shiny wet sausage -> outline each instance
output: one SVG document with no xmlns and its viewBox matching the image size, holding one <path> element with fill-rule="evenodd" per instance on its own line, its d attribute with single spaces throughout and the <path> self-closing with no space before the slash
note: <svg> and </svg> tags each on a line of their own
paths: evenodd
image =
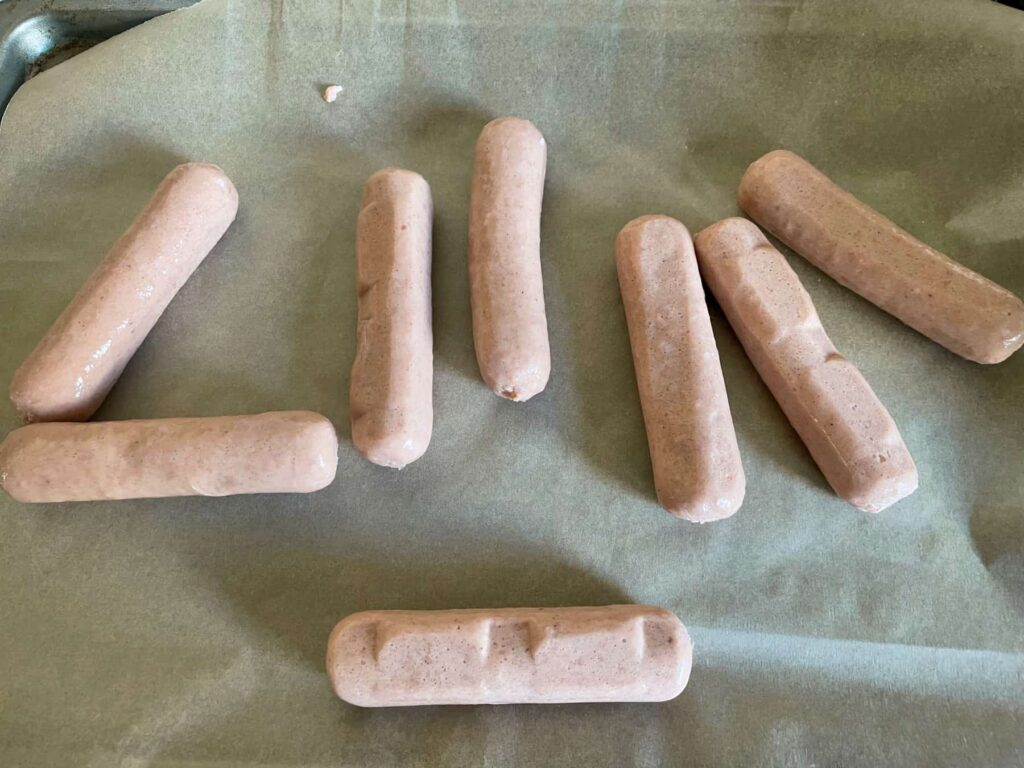
<svg viewBox="0 0 1024 768">
<path fill-rule="evenodd" d="M 666 701 L 680 694 L 688 681 L 692 660 L 692 645 L 686 629 L 676 616 L 665 609 L 638 605 L 594 607 L 421 611 L 368 611 L 350 615 L 335 627 L 328 642 L 327 672 L 337 696 L 352 704 L 368 707 L 457 704 L 483 704 Z"/>
<path fill-rule="evenodd" d="M 351 374 L 350 403 L 353 442 L 358 451 L 371 462 L 398 469 L 422 456 L 430 443 L 433 421 L 432 388 L 433 364 L 431 308 L 431 251 L 432 205 L 429 185 L 421 176 L 410 171 L 390 168 L 375 173 L 367 182 L 357 224 L 356 245 L 358 310 L 357 351 Z"/>
<path fill-rule="evenodd" d="M 695 243 L 701 272 L 754 365 L 836 493 L 863 511 L 878 512 L 912 493 L 918 486 L 918 471 L 894 421 L 857 368 L 838 353 L 823 328 L 812 303 L 794 271 L 754 224 L 738 217 L 716 223 L 698 234 Z"/>
<path fill-rule="evenodd" d="M 802 256 L 842 284 L 954 353 L 981 364 L 1002 362 L 1024 344 L 1024 303 L 1016 295 L 923 243 L 835 184 L 813 166 L 793 153 L 779 149 L 764 156 L 748 167 L 739 187 L 739 204 L 752 218 Z"/>
<path fill-rule="evenodd" d="M 10 387 L 10 398 L 25 421 L 80 421 L 88 419 L 100 406 L 124 368 L 183 284 L 217 243 L 234 219 L 239 204 L 236 189 L 221 169 L 211 164 L 189 163 L 172 169 L 143 209 L 16 372 Z"/>
<path fill-rule="evenodd" d="M 476 145 L 469 218 L 469 269 L 474 343 L 481 376 L 494 393 L 514 401 L 525 401 L 545 389 L 551 368 L 540 256 L 540 219 L 546 164 L 546 144 L 540 132 L 527 120 L 505 117 L 486 124 Z"/>
<path fill-rule="evenodd" d="M 34 424 L 12 431 L 0 446 L 0 486 L 16 500 L 26 502 L 57 502 L 200 495 L 213 496 L 253 493 L 312 492 L 331 484 L 337 468 L 337 439 L 331 422 L 319 414 L 302 410 L 239 416 L 160 419 L 81 423 L 56 422 Z"/>
<path fill-rule="evenodd" d="M 619 233 L 616 245 L 617 272 L 627 321 L 658 499 L 663 507 L 680 518 L 696 522 L 706 522 L 730 516 L 741 506 L 745 491 L 745 479 L 712 327 L 690 235 L 682 223 L 665 216 L 646 216 L 631 221 Z"/>
</svg>

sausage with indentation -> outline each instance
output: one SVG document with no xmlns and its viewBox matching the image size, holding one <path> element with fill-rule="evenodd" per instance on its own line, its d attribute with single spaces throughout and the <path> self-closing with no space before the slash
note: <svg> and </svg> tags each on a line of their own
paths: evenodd
<svg viewBox="0 0 1024 768">
<path fill-rule="evenodd" d="M 836 493 L 863 511 L 878 512 L 912 493 L 918 486 L 918 471 L 893 419 L 855 366 L 839 354 L 824 330 L 810 298 L 791 267 L 754 224 L 738 217 L 716 223 L 698 234 L 695 243 L 700 270 L 759 373 Z"/>
<path fill-rule="evenodd" d="M 706 522 L 730 516 L 741 506 L 745 490 L 745 479 L 712 328 L 690 235 L 682 223 L 665 216 L 646 216 L 631 221 L 619 233 L 616 245 L 617 269 L 630 338 L 638 387 L 646 428 L 657 495 L 662 506 L 676 516 L 695 522 Z"/>
<path fill-rule="evenodd" d="M 211 164 L 191 163 L 178 166 L 167 175 L 146 205 L 15 374 L 9 395 L 20 415 L 27 421 L 84 421 L 100 406 L 128 362 L 184 283 L 217 243 L 235 218 L 238 205 L 237 191 L 221 169 Z"/>
<path fill-rule="evenodd" d="M 514 401 L 526 401 L 544 389 L 550 374 L 550 351 L 545 311 L 540 253 L 540 219 L 546 164 L 546 144 L 540 132 L 527 120 L 505 117 L 486 124 L 476 145 L 469 218 L 469 271 L 475 352 L 483 379 L 496 394 Z"/>
<path fill-rule="evenodd" d="M 802 256 L 845 286 L 956 354 L 981 364 L 1002 362 L 1024 344 L 1024 302 L 1014 294 L 923 243 L 835 184 L 813 166 L 792 152 L 777 149 L 752 163 L 739 184 L 739 204 L 752 218 Z"/>
<path fill-rule="evenodd" d="M 665 701 L 679 695 L 689 679 L 693 647 L 684 625 L 670 611 L 650 606 L 622 605 L 601 607 L 528 608 L 428 611 L 369 611 L 350 615 L 335 627 L 328 642 L 327 673 L 338 696 L 350 703 L 366 707 L 421 705 Z"/>
<path fill-rule="evenodd" d="M 313 492 L 331 484 L 337 470 L 337 438 L 331 422 L 319 414 L 300 410 L 239 416 L 137 420 L 84 423 L 38 423 L 14 430 L 0 446 L 0 485 L 16 500 L 26 502 L 56 502 L 200 495 L 213 496 L 254 493 Z"/>
<path fill-rule="evenodd" d="M 367 182 L 358 219 L 356 244 L 358 307 L 357 351 L 351 374 L 350 403 L 353 444 L 371 462 L 388 467 L 400 468 L 422 456 L 430 443 L 433 422 L 432 393 L 431 252 L 432 206 L 429 186 L 420 174 L 390 167 L 374 174 Z"/>
</svg>

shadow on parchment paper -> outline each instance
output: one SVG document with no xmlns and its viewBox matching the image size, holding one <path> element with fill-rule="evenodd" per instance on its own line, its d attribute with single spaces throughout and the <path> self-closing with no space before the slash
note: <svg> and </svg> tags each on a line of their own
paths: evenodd
<svg viewBox="0 0 1024 768">
<path fill-rule="evenodd" d="M 52 187 L 55 191 L 49 201 L 61 215 L 56 224 L 53 217 L 40 214 L 39 200 L 22 199 L 25 211 L 23 223 L 17 230 L 5 232 L 7 238 L 36 240 L 44 244 L 54 241 L 72 244 L 73 251 L 56 254 L 55 262 L 47 262 L 34 271 L 38 284 L 26 283 L 24 291 L 10 292 L 10 300 L 0 303 L 0 327 L 23 329 L 23 333 L 7 333 L 0 357 L 0 378 L 4 383 L 4 392 L 15 370 L 30 353 L 103 258 L 110 247 L 124 232 L 166 174 L 187 159 L 160 146 L 141 141 L 132 135 L 112 138 L 108 144 L 117 150 L 101 152 L 87 164 L 67 169 L 55 166 Z M 47 275 L 59 268 L 61 289 L 55 290 Z M 121 205 L 104 205 L 97 202 L 108 199 L 115 194 Z M 75 237 L 64 236 L 65 230 L 74 230 Z"/>
<path fill-rule="evenodd" d="M 656 502 L 649 451 L 639 400 L 630 345 L 615 266 L 615 237 L 627 219 L 618 208 L 603 207 L 590 197 L 561 186 L 560 158 L 549 156 L 549 168 L 542 219 L 542 253 L 553 361 L 568 359 L 564 371 L 552 371 L 552 377 L 565 375 L 579 402 L 579 417 L 570 439 L 586 462 L 612 483 L 651 502 Z"/>
<path fill-rule="evenodd" d="M 334 138 L 303 135 L 287 137 L 297 148 L 292 154 L 287 175 L 250 179 L 249 184 L 262 186 L 247 199 L 241 187 L 239 217 L 225 236 L 225 240 L 245 225 L 245 217 L 260 219 L 262 214 L 278 207 L 278 198 L 285 199 L 300 213 L 288 221 L 290 244 L 288 252 L 268 251 L 255 241 L 249 251 L 237 248 L 239 258 L 259 259 L 262 269 L 280 268 L 274 279 L 275 298 L 287 307 L 281 317 L 269 312 L 259 316 L 259 325 L 238 326 L 237 332 L 243 335 L 250 360 L 269 346 L 274 384 L 252 392 L 252 385 L 241 387 L 245 395 L 230 400 L 247 405 L 244 412 L 253 412 L 259 402 L 264 410 L 309 409 L 329 417 L 343 443 L 351 438 L 348 406 L 349 374 L 355 356 L 357 316 L 355 233 L 365 180 L 378 169 L 366 154 Z M 246 264 L 222 264 L 212 289 L 231 294 L 231 279 Z M 184 385 L 186 389 L 204 391 L 212 383 L 198 380 Z M 224 381 L 226 370 L 210 371 L 210 379 Z M 286 380 L 276 375 L 281 370 L 289 371 Z M 279 338 L 280 348 L 268 342 Z"/>
<path fill-rule="evenodd" d="M 325 224 L 319 220 L 309 220 L 309 230 L 304 233 L 301 251 L 286 256 L 293 261 L 298 255 L 305 259 L 288 291 L 303 309 L 293 317 L 290 334 L 297 363 L 297 375 L 303 377 L 308 402 L 292 403 L 289 407 L 310 408 L 333 420 L 340 440 L 349 440 L 351 436 L 349 412 L 349 377 L 356 349 L 357 309 L 355 234 L 365 181 L 376 169 L 363 153 L 332 138 L 305 139 L 309 148 L 303 155 L 305 165 L 298 169 L 298 179 L 317 179 L 318 187 L 310 192 L 309 207 L 315 209 L 326 199 L 329 206 Z M 347 169 L 336 174 L 331 167 Z"/>
<path fill-rule="evenodd" d="M 979 502 L 973 507 L 969 523 L 969 531 L 979 558 L 994 580 L 1006 592 L 1013 607 L 1024 617 L 1024 509 L 1020 506 L 996 505 Z M 1013 430 L 1016 426 L 1011 419 L 999 421 L 999 415 L 1017 412 L 1020 407 L 1020 384 L 1024 369 L 1024 352 L 1018 352 L 999 365 L 981 367 L 976 373 L 979 395 L 987 401 L 992 413 L 992 430 Z M 1005 485 L 1006 479 L 990 464 L 985 464 L 987 475 L 983 477 L 979 486 Z M 989 461 L 997 463 L 1000 459 L 992 454 Z"/>
<path fill-rule="evenodd" d="M 453 557 L 424 558 L 406 553 L 366 550 L 358 556 L 346 557 L 299 550 L 278 550 L 253 559 L 202 557 L 191 558 L 195 569 L 206 574 L 227 599 L 266 631 L 290 644 L 312 668 L 323 670 L 327 639 L 334 624 L 352 612 L 375 609 L 417 609 L 430 610 L 460 608 L 542 607 L 619 604 L 633 602 L 619 588 L 561 560 L 558 554 L 521 543 L 505 542 L 501 546 L 483 545 L 486 554 L 475 554 L 472 560 Z"/>
<path fill-rule="evenodd" d="M 415 162 L 415 168 L 431 185 L 434 209 L 432 254 L 433 329 L 435 355 L 443 363 L 464 377 L 482 384 L 473 345 L 467 262 L 468 240 L 468 212 L 475 144 L 480 132 L 491 116 L 474 107 L 457 103 L 436 104 L 408 118 L 408 132 Z"/>
<path fill-rule="evenodd" d="M 1020 614 L 1024 615 L 1024 510 L 1018 507 L 978 505 L 972 512 L 969 525 L 970 533 L 979 558 L 992 577 L 1008 596 L 1012 605 Z"/>
<path fill-rule="evenodd" d="M 197 417 L 254 414 L 270 411 L 291 409 L 275 391 L 261 387 L 249 377 L 223 368 L 212 369 L 190 368 L 170 378 L 151 374 L 146 349 L 140 348 L 92 419 L 98 421 L 146 418 Z M 145 408 L 140 410 L 138 403 L 139 394 L 144 392 Z"/>
</svg>

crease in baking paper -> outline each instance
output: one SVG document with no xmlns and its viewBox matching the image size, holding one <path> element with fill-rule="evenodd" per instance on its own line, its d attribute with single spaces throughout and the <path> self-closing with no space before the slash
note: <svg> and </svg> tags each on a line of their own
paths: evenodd
<svg viewBox="0 0 1024 768">
<path fill-rule="evenodd" d="M 1024 654 L 983 650 L 909 645 L 830 638 L 752 632 L 691 626 L 689 630 L 694 641 L 694 664 L 704 667 L 758 674 L 773 678 L 800 673 L 806 684 L 812 682 L 824 688 L 830 685 L 863 685 L 893 693 L 965 700 L 992 706 L 1024 709 Z"/>
<path fill-rule="evenodd" d="M 166 747 L 186 737 L 191 730 L 224 710 L 225 702 L 229 701 L 232 708 L 244 707 L 252 695 L 260 673 L 255 653 L 251 648 L 243 648 L 225 669 L 190 679 L 182 692 L 171 696 L 162 697 L 145 708 L 149 710 L 136 720 L 116 744 L 113 751 L 122 761 L 121 765 L 142 768 L 153 763 Z M 109 754 L 90 761 L 89 768 L 110 768 Z"/>
<path fill-rule="evenodd" d="M 953 216 L 947 223 L 947 228 L 967 238 L 974 243 L 1004 243 L 1014 241 L 1024 241 L 1024 185 L 1015 179 L 1001 188 L 991 190 L 967 203 L 965 209 Z"/>
</svg>

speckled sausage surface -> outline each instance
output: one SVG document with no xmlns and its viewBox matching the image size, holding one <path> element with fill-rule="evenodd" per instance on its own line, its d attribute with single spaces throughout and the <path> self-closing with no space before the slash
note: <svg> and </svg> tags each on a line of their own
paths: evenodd
<svg viewBox="0 0 1024 768">
<path fill-rule="evenodd" d="M 476 145 L 469 218 L 469 267 L 474 343 L 480 372 L 487 386 L 500 396 L 515 401 L 526 401 L 544 389 L 550 374 L 550 351 L 545 311 L 540 253 L 540 219 L 546 164 L 546 144 L 540 132 L 527 120 L 507 117 L 486 124 Z"/>
<path fill-rule="evenodd" d="M 665 216 L 645 216 L 629 222 L 619 233 L 616 244 L 616 262 L 659 503 L 675 516 L 695 522 L 706 522 L 730 516 L 741 506 L 745 490 L 745 479 L 717 350 L 690 234 L 680 222 Z"/>
<path fill-rule="evenodd" d="M 744 174 L 739 187 L 739 204 L 752 218 L 801 255 L 842 284 L 953 352 L 978 363 L 997 363 L 1003 361 L 1024 344 L 1024 302 L 1009 291 L 919 241 L 897 225 L 838 186 L 810 164 L 790 151 L 776 150 L 755 161 Z"/>
<path fill-rule="evenodd" d="M 100 406 L 124 368 L 180 288 L 217 243 L 235 218 L 238 205 L 237 191 L 221 169 L 210 164 L 190 163 L 178 166 L 167 175 L 149 201 L 17 371 L 10 386 L 10 397 L 17 411 L 27 421 L 80 421 L 88 419 Z"/>
<path fill-rule="evenodd" d="M 253 493 L 310 492 L 331 484 L 337 470 L 337 438 L 331 422 L 319 414 L 303 411 L 284 411 L 255 415 L 78 423 L 39 423 L 14 430 L 0 446 L 0 485 L 16 500 L 26 502 L 59 502 L 199 495 L 214 496 Z"/>
<path fill-rule="evenodd" d="M 791 267 L 754 224 L 738 217 L 716 223 L 698 234 L 695 243 L 700 270 L 756 368 L 836 493 L 863 511 L 878 512 L 912 493 L 918 486 L 918 472 L 893 419 L 855 366 L 838 353 L 822 326 L 810 298 Z"/>
<path fill-rule="evenodd" d="M 335 627 L 328 642 L 327 671 L 336 694 L 347 702 L 366 707 L 419 705 L 663 701 L 676 697 L 688 682 L 692 661 L 692 644 L 684 626 L 672 612 L 650 606 L 621 605 L 600 607 L 528 608 L 428 611 L 367 611 L 348 616 Z"/>
<path fill-rule="evenodd" d="M 357 351 L 351 372 L 350 405 L 353 443 L 359 452 L 372 463 L 399 469 L 422 456 L 430 443 L 433 421 L 432 379 L 433 367 L 431 303 L 431 255 L 432 205 L 429 185 L 418 173 L 390 167 L 374 174 L 367 182 L 357 224 L 356 246 L 358 311 Z"/>
</svg>

